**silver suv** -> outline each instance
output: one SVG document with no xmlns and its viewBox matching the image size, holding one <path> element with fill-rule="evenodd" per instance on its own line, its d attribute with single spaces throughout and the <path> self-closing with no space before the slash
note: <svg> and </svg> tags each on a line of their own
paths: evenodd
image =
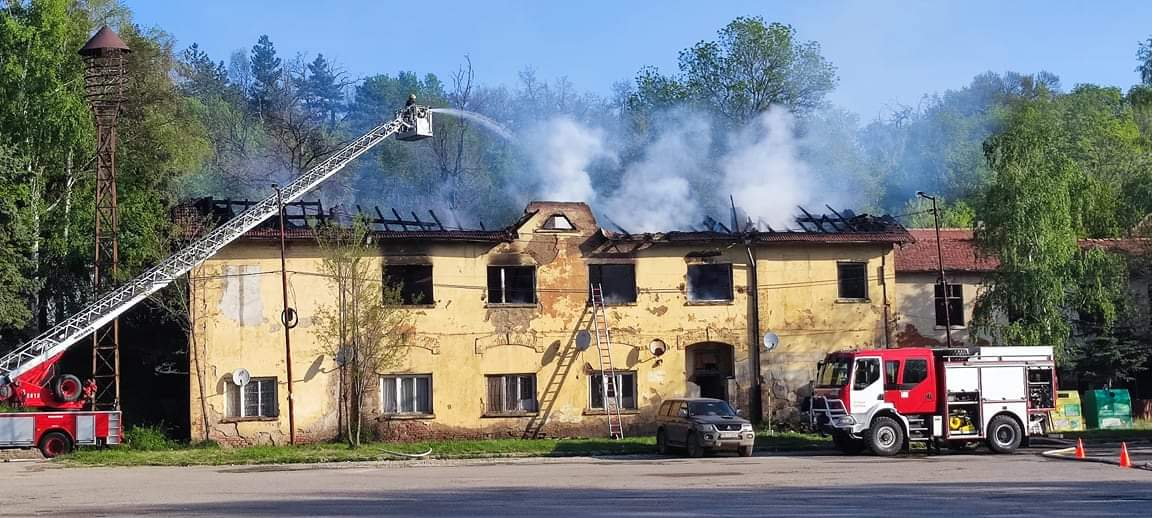
<svg viewBox="0 0 1152 518">
<path fill-rule="evenodd" d="M 662 403 L 657 414 L 657 446 L 660 454 L 668 454 L 670 447 L 684 447 L 690 457 L 702 457 L 705 451 L 726 450 L 737 450 L 740 456 L 751 457 L 754 447 L 755 433 L 750 422 L 737 414 L 726 401 L 707 398 L 677 398 L 667 400 Z"/>
</svg>

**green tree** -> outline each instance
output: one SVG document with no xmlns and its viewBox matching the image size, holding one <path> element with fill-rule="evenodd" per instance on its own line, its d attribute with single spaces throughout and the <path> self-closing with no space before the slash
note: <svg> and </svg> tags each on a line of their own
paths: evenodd
<svg viewBox="0 0 1152 518">
<path fill-rule="evenodd" d="M 1000 267 L 988 281 L 988 289 L 976 304 L 975 324 L 981 331 L 994 337 L 994 342 L 1021 345 L 1052 345 L 1063 348 L 1071 330 L 1064 313 L 1068 302 L 1067 289 L 1074 281 L 1069 272 L 1077 249 L 1072 190 L 1080 173 L 1075 164 L 1058 151 L 1058 113 L 1051 97 L 1017 103 L 1009 117 L 1005 129 L 986 142 L 986 152 L 993 175 L 979 211 L 981 222 L 975 230 L 978 246 L 1000 259 Z"/>
<path fill-rule="evenodd" d="M 206 98 L 224 96 L 229 87 L 227 71 L 223 61 L 215 62 L 210 58 L 208 54 L 199 48 L 198 44 L 194 43 L 180 54 L 180 61 L 177 71 L 180 78 L 180 85 L 183 91 L 187 95 L 199 98 Z"/>
<path fill-rule="evenodd" d="M 1139 73 L 1141 84 L 1146 85 L 1152 85 L 1152 36 L 1148 40 L 1138 43 L 1138 47 L 1136 55 L 1139 63 L 1135 71 Z"/>
<path fill-rule="evenodd" d="M 379 249 L 371 243 L 369 224 L 361 218 L 356 218 L 351 226 L 317 225 L 313 227 L 322 255 L 322 268 L 334 291 L 333 304 L 321 306 L 314 318 L 316 336 L 329 356 L 336 359 L 339 370 L 341 387 L 339 402 L 345 425 L 343 437 L 351 447 L 359 447 L 365 435 L 363 428 L 371 408 L 369 395 L 378 386 L 380 373 L 395 369 L 406 355 L 405 334 L 410 332 L 413 317 L 401 307 L 402 298 L 399 287 L 382 281 L 378 261 Z"/>
<path fill-rule="evenodd" d="M 305 106 L 309 113 L 314 119 L 326 124 L 329 131 L 334 130 L 344 103 L 344 85 L 341 80 L 341 73 L 329 62 L 324 58 L 323 54 L 319 54 L 307 67 L 307 72 L 302 85 Z"/>
<path fill-rule="evenodd" d="M 285 87 L 284 82 L 284 72 L 281 59 L 277 55 L 274 45 L 267 35 L 261 35 L 251 50 L 250 67 L 252 81 L 248 91 L 250 105 L 254 113 L 261 117 L 280 108 L 284 100 Z"/>
<path fill-rule="evenodd" d="M 679 53 L 679 75 L 668 77 L 651 68 L 642 69 L 636 79 L 636 89 L 629 102 L 631 108 L 652 109 L 689 101 L 722 114 L 727 120 L 737 123 L 747 122 L 773 105 L 783 106 L 794 112 L 805 113 L 823 106 L 825 97 L 837 84 L 835 68 L 821 55 L 819 43 L 797 41 L 794 27 L 778 23 L 767 24 L 762 17 L 739 17 L 720 30 L 715 41 L 703 41 Z"/>
<path fill-rule="evenodd" d="M 40 314 L 28 332 L 33 333 L 50 318 L 46 309 L 52 306 L 48 289 L 68 284 L 78 265 L 67 253 L 68 248 L 53 247 L 53 243 L 74 242 L 83 230 L 75 226 L 75 213 L 81 202 L 77 192 L 90 177 L 86 168 L 92 152 L 92 133 L 88 110 L 83 94 L 83 69 L 76 51 L 87 40 L 89 23 L 84 13 L 73 9 L 71 2 L 63 0 L 36 0 L 29 2 L 10 2 L 0 15 L 0 145 L 8 149 L 9 167 L 19 169 L 19 174 L 9 173 L 12 183 L 4 183 L 3 190 L 14 197 L 10 210 L 21 212 L 16 220 L 31 230 L 19 233 L 22 252 L 36 265 L 31 284 L 44 287 L 26 302 Z M 50 275 L 55 279 L 50 285 L 41 281 Z M 24 241 L 26 235 L 31 235 L 31 242 Z"/>
<path fill-rule="evenodd" d="M 23 166 L 23 161 L 13 156 L 7 148 L 0 144 L 0 185 L 3 189 L 0 193 L 0 350 L 5 350 L 3 345 L 14 342 L 33 316 L 31 302 L 39 287 L 36 278 L 36 264 L 33 257 L 28 254 L 36 238 L 30 218 L 35 200 L 31 199 L 29 188 L 31 182 L 24 177 L 29 174 Z"/>
</svg>

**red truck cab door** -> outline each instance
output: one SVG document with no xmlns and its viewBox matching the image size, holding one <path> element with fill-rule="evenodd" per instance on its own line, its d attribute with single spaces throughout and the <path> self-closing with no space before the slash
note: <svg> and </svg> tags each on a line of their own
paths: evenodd
<svg viewBox="0 0 1152 518">
<path fill-rule="evenodd" d="M 938 403 L 936 377 L 933 360 L 930 356 L 911 356 L 903 359 L 899 383 L 893 387 L 894 390 L 886 390 L 886 399 L 894 404 L 898 412 L 902 414 L 926 414 L 935 413 Z"/>
</svg>

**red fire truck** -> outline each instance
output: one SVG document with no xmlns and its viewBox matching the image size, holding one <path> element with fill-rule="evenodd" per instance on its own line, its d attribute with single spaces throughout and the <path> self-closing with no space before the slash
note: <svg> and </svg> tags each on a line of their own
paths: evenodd
<svg viewBox="0 0 1152 518">
<path fill-rule="evenodd" d="M 813 381 L 813 393 L 807 410 L 814 426 L 822 432 L 831 434 L 836 446 L 846 453 L 856 453 L 869 449 L 878 455 L 893 455 L 905 450 L 913 442 L 965 450 L 985 442 L 992 451 L 1010 453 L 1027 442 L 1028 436 L 1046 433 L 1055 393 L 1055 366 L 1052 347 L 1014 347 L 979 347 L 971 350 L 918 348 L 846 351 L 829 354 L 818 366 L 818 379 Z"/>
</svg>

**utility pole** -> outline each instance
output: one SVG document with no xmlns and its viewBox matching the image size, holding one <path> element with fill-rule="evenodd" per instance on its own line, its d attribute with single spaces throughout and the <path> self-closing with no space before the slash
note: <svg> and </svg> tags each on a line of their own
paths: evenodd
<svg viewBox="0 0 1152 518">
<path fill-rule="evenodd" d="M 952 348 L 953 344 L 951 333 L 951 324 L 948 285 L 946 281 L 944 266 L 942 256 L 942 247 L 940 235 L 940 225 L 939 214 L 937 204 L 937 197 L 929 195 L 921 191 L 917 191 L 917 195 L 932 202 L 932 210 L 934 218 L 936 241 L 938 255 L 939 277 L 938 281 L 942 291 L 945 320 L 946 342 L 948 348 Z"/>
<path fill-rule="evenodd" d="M 105 25 L 78 51 L 84 62 L 85 93 L 92 112 L 97 132 L 95 203 L 96 207 L 94 232 L 95 242 L 92 282 L 94 297 L 115 285 L 118 272 L 118 219 L 116 173 L 117 118 L 124 99 L 126 81 L 126 55 L 131 51 L 117 34 Z M 93 333 L 92 378 L 97 388 L 91 403 L 94 410 L 120 410 L 119 329 L 117 319 Z"/>
<path fill-rule="evenodd" d="M 279 217 L 280 255 L 281 265 L 282 295 L 282 310 L 281 319 L 284 329 L 285 352 L 288 399 L 289 436 L 290 444 L 295 444 L 294 406 L 290 330 L 295 327 L 298 321 L 295 310 L 289 306 L 286 261 L 286 234 L 284 204 L 282 198 L 282 192 L 278 185 L 272 184 L 276 192 Z"/>
</svg>

